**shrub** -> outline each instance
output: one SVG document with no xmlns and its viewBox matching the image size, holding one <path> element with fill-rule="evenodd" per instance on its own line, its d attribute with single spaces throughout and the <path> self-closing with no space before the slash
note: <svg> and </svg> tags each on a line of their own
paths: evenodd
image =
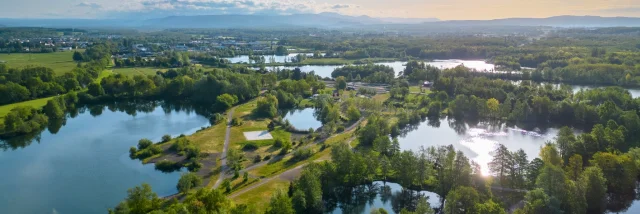
<svg viewBox="0 0 640 214">
<path fill-rule="evenodd" d="M 202 163 L 198 162 L 198 160 L 197 159 L 193 159 L 193 160 L 186 164 L 185 165 L 186 168 L 191 172 L 195 172 L 200 171 L 198 170 L 202 168 Z"/>
<path fill-rule="evenodd" d="M 163 150 L 162 149 L 159 145 L 154 145 L 150 146 L 147 150 L 151 151 L 151 152 L 153 155 L 162 153 Z"/>
<path fill-rule="evenodd" d="M 243 147 L 242 149 L 245 151 L 253 151 L 258 149 L 258 145 L 257 147 L 256 143 L 252 142 L 247 142 Z"/>
<path fill-rule="evenodd" d="M 177 188 L 180 193 L 186 193 L 190 190 L 202 184 L 202 180 L 199 176 L 194 173 L 184 173 L 186 174 L 182 174 L 180 180 L 178 181 Z"/>
<path fill-rule="evenodd" d="M 129 155 L 131 159 L 134 159 L 136 156 L 137 151 L 136 147 L 131 146 L 129 151 L 130 155 Z"/>
<path fill-rule="evenodd" d="M 144 138 L 140 140 L 139 139 L 138 145 L 138 149 L 141 150 L 146 148 L 152 145 L 154 143 L 151 140 Z"/>
<path fill-rule="evenodd" d="M 188 145 L 184 152 L 186 153 L 187 159 L 189 159 L 196 158 L 200 156 L 200 149 L 197 147 L 193 145 Z"/>
<path fill-rule="evenodd" d="M 189 146 L 190 142 L 188 139 L 184 138 L 178 138 L 174 144 L 170 147 L 170 149 L 179 153 L 180 153 L 186 150 L 187 147 Z"/>
<path fill-rule="evenodd" d="M 312 156 L 314 152 L 313 151 L 312 149 L 306 148 L 302 148 L 294 151 L 292 160 L 293 159 L 296 160 L 304 160 Z"/>
<path fill-rule="evenodd" d="M 213 125 L 217 124 L 224 121 L 225 119 L 224 115 L 219 113 L 215 113 L 215 115 L 214 113 L 210 119 L 210 123 Z"/>
<path fill-rule="evenodd" d="M 291 147 L 291 142 L 290 142 L 287 140 L 280 139 L 276 139 L 274 145 L 274 146 L 279 148 L 286 147 Z"/>
<path fill-rule="evenodd" d="M 339 132 L 343 132 L 345 129 L 345 127 L 341 125 L 337 127 L 336 131 Z"/>
<path fill-rule="evenodd" d="M 254 163 L 257 163 L 261 161 L 262 159 L 262 158 L 259 154 L 257 155 L 256 155 L 254 159 Z"/>
<path fill-rule="evenodd" d="M 233 118 L 231 122 L 231 125 L 234 126 L 240 126 L 244 124 L 244 121 L 240 118 Z"/>
<path fill-rule="evenodd" d="M 165 135 L 163 136 L 162 137 L 162 142 L 167 142 L 171 140 L 173 138 L 169 135 Z"/>
<path fill-rule="evenodd" d="M 155 163 L 155 169 L 164 172 L 172 172 L 178 170 L 179 170 L 180 166 L 176 163 L 172 161 L 168 160 L 162 160 L 160 161 Z"/>
<path fill-rule="evenodd" d="M 266 155 L 268 156 L 265 156 L 263 160 L 266 160 L 264 161 L 269 160 L 271 159 L 271 155 Z"/>
</svg>

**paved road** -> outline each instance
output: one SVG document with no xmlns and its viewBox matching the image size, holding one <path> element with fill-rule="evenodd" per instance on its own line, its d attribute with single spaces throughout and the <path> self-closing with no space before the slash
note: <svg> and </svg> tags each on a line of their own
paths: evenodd
<svg viewBox="0 0 640 214">
<path fill-rule="evenodd" d="M 226 176 L 224 176 L 227 170 L 226 159 L 226 157 L 228 149 L 230 134 L 231 128 L 231 122 L 235 108 L 235 107 L 228 112 L 227 119 L 227 124 L 224 142 L 223 150 L 221 156 L 221 166 L 220 175 L 215 183 L 212 188 L 217 188 L 220 184 L 224 178 Z"/>
</svg>

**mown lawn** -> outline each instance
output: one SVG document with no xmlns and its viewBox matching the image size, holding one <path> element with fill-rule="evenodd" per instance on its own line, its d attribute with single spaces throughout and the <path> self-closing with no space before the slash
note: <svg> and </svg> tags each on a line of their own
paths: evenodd
<svg viewBox="0 0 640 214">
<path fill-rule="evenodd" d="M 42 53 L 22 53 L 0 54 L 0 61 L 4 61 L 10 68 L 21 68 L 29 66 L 39 66 L 48 67 L 54 70 L 57 75 L 60 75 L 70 71 L 78 65 L 74 62 L 72 58 L 74 51 L 64 51 L 66 52 Z"/>
<path fill-rule="evenodd" d="M 31 106 L 37 109 L 39 109 L 45 106 L 48 100 L 52 100 L 55 96 L 51 96 L 53 97 L 48 97 L 34 100 L 26 101 L 18 103 L 11 104 L 0 106 L 0 122 L 4 122 L 4 117 L 14 108 L 18 106 Z"/>
<path fill-rule="evenodd" d="M 288 181 L 276 178 L 256 188 L 239 195 L 232 200 L 237 204 L 254 204 L 256 207 L 259 213 L 263 213 L 267 208 L 271 198 L 277 190 L 281 189 L 286 192 L 289 184 Z"/>
</svg>

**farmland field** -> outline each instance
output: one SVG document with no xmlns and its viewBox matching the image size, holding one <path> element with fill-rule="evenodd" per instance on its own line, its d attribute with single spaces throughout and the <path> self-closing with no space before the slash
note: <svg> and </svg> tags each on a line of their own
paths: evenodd
<svg viewBox="0 0 640 214">
<path fill-rule="evenodd" d="M 6 63 L 9 67 L 16 68 L 20 68 L 28 66 L 39 66 L 48 67 L 52 69 L 59 75 L 72 70 L 78 64 L 72 60 L 72 58 L 74 51 L 64 51 L 66 52 L 42 53 L 22 53 L 0 54 L 0 62 Z"/>
</svg>

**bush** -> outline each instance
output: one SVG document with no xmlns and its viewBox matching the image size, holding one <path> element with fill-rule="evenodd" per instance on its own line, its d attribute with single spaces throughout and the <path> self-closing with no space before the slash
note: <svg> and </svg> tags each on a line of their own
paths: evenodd
<svg viewBox="0 0 640 214">
<path fill-rule="evenodd" d="M 253 142 L 248 142 L 242 147 L 243 151 L 253 151 L 258 149 L 258 146 Z"/>
<path fill-rule="evenodd" d="M 154 145 L 150 146 L 147 150 L 151 151 L 151 152 L 153 155 L 162 153 L 163 150 L 162 149 L 159 145 Z"/>
<path fill-rule="evenodd" d="M 265 156 L 263 160 L 266 161 L 271 159 L 271 155 L 266 155 L 268 156 Z"/>
<path fill-rule="evenodd" d="M 152 145 L 146 149 L 140 150 L 136 153 L 135 158 L 137 158 L 141 160 L 152 156 L 158 154 L 162 153 L 162 149 L 160 146 L 156 145 Z M 131 153 L 131 148 L 130 151 Z"/>
<path fill-rule="evenodd" d="M 200 156 L 200 149 L 197 147 L 193 145 L 188 145 L 184 152 L 186 153 L 187 159 L 189 159 L 196 158 Z"/>
<path fill-rule="evenodd" d="M 190 141 L 188 139 L 181 137 L 182 138 L 177 138 L 176 142 L 170 147 L 170 149 L 179 153 L 180 153 L 186 150 L 189 145 L 190 145 Z M 180 154 L 183 155 L 185 154 Z"/>
<path fill-rule="evenodd" d="M 343 132 L 345 129 L 345 127 L 341 125 L 337 127 L 336 131 L 339 132 Z"/>
<path fill-rule="evenodd" d="M 163 136 L 162 137 L 162 142 L 167 142 L 171 140 L 173 138 L 169 135 L 165 135 Z"/>
<path fill-rule="evenodd" d="M 144 138 L 140 140 L 139 139 L 138 148 L 140 150 L 144 149 L 152 145 L 154 143 L 151 140 Z"/>
<path fill-rule="evenodd" d="M 197 159 L 193 159 L 193 160 L 186 164 L 185 165 L 186 168 L 191 172 L 195 172 L 200 171 L 198 170 L 202 168 L 202 163 L 198 162 L 198 160 Z"/>
<path fill-rule="evenodd" d="M 314 152 L 313 151 L 312 149 L 306 148 L 302 148 L 294 151 L 292 160 L 293 159 L 296 160 L 304 160 L 312 156 Z"/>
<path fill-rule="evenodd" d="M 137 151 L 136 147 L 131 146 L 129 151 L 130 155 L 129 155 L 131 159 L 134 159 L 136 156 Z"/>
<path fill-rule="evenodd" d="M 291 147 L 291 142 L 290 142 L 287 140 L 280 139 L 276 139 L 274 145 L 274 146 L 279 148 L 286 147 Z"/>
<path fill-rule="evenodd" d="M 180 193 L 186 193 L 190 190 L 202 184 L 202 180 L 199 176 L 194 173 L 184 173 L 186 174 L 182 174 L 180 179 L 176 187 Z"/>
<path fill-rule="evenodd" d="M 224 121 L 225 119 L 224 115 L 219 113 L 215 113 L 215 115 L 214 113 L 210 119 L 210 123 L 213 125 L 217 124 Z"/>
<path fill-rule="evenodd" d="M 169 160 L 162 160 L 160 161 L 155 163 L 155 169 L 164 172 L 172 172 L 180 169 L 180 168 L 179 164 Z"/>
<path fill-rule="evenodd" d="M 231 125 L 234 126 L 240 126 L 244 124 L 244 121 L 240 118 L 233 118 L 231 122 Z"/>
<path fill-rule="evenodd" d="M 259 154 L 255 156 L 254 159 L 254 163 L 257 163 L 261 161 L 262 159 L 262 158 Z"/>
</svg>

